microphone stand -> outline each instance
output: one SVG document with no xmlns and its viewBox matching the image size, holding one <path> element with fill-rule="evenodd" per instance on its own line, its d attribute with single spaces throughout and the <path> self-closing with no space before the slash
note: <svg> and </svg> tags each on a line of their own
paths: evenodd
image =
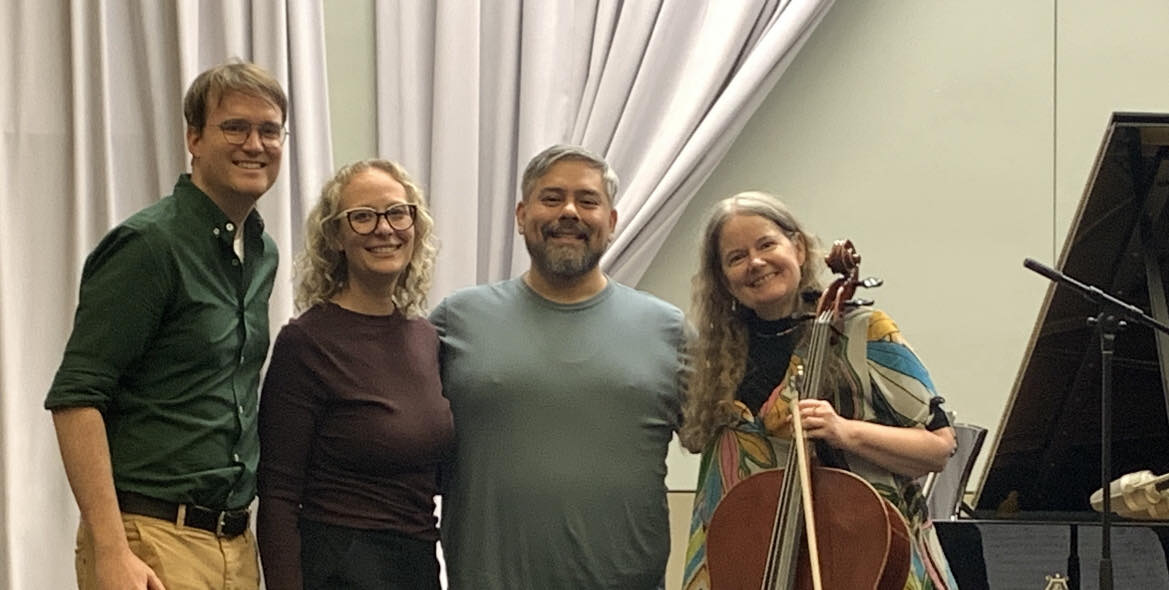
<svg viewBox="0 0 1169 590">
<path fill-rule="evenodd" d="M 1052 268 L 1027 257 L 1024 261 L 1025 267 L 1057 283 L 1068 287 L 1098 306 L 1099 311 L 1096 316 L 1088 318 L 1088 323 L 1094 327 L 1100 343 L 1101 365 L 1101 485 L 1103 500 L 1101 519 L 1102 542 L 1099 569 L 1099 589 L 1113 590 L 1113 581 L 1111 551 L 1111 448 L 1112 442 L 1111 397 L 1112 367 L 1116 335 L 1129 322 L 1140 324 L 1169 334 L 1168 326 L 1150 317 L 1139 308 L 1109 295 L 1098 288 L 1084 284 Z"/>
</svg>

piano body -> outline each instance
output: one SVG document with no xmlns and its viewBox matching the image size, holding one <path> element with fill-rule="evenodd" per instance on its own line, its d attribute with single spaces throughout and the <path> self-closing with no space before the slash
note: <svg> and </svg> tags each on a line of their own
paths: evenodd
<svg viewBox="0 0 1169 590">
<path fill-rule="evenodd" d="M 1045 588 L 1044 574 L 1060 573 L 1072 579 L 1069 588 L 1097 588 L 1100 542 L 1099 514 L 1091 510 L 1088 497 L 1101 486 L 1100 446 L 1101 380 L 1099 339 L 1087 320 L 1100 311 L 1076 292 L 1050 284 L 996 436 L 970 519 L 935 520 L 942 543 L 962 590 L 986 588 Z M 1120 113 L 1113 114 L 1056 267 L 1068 276 L 1138 306 L 1163 323 L 1169 320 L 1166 277 L 1169 265 L 1169 115 Z M 1112 479 L 1146 468 L 1156 474 L 1169 473 L 1169 339 L 1144 326 L 1129 326 L 1117 335 L 1112 378 Z M 1169 588 L 1169 522 L 1127 521 L 1118 517 L 1112 521 L 1111 547 L 1115 588 Z"/>
</svg>

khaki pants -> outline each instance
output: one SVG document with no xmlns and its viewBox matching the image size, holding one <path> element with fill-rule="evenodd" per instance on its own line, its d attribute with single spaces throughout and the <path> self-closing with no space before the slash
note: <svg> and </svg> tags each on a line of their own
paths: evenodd
<svg viewBox="0 0 1169 590">
<path fill-rule="evenodd" d="M 168 590 L 258 590 L 260 579 L 255 542 L 251 531 L 230 539 L 216 537 L 213 533 L 194 528 L 182 527 L 167 521 L 144 516 L 123 513 L 122 517 L 130 550 L 152 568 Z M 96 587 L 93 540 L 87 528 L 83 522 L 77 531 L 76 570 L 79 590 L 92 590 Z"/>
</svg>

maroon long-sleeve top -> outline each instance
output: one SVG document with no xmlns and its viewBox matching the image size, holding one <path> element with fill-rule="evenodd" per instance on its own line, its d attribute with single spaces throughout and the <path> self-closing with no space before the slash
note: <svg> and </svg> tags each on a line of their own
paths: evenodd
<svg viewBox="0 0 1169 590">
<path fill-rule="evenodd" d="M 390 530 L 424 540 L 438 539 L 434 514 L 438 464 L 452 448 L 453 430 L 449 405 L 442 393 L 438 362 L 438 340 L 434 327 L 424 318 L 363 315 L 326 302 L 312 308 L 282 328 L 276 340 L 261 395 L 259 423 L 260 436 L 258 540 L 267 587 L 301 589 L 299 518 L 360 529 Z"/>
</svg>

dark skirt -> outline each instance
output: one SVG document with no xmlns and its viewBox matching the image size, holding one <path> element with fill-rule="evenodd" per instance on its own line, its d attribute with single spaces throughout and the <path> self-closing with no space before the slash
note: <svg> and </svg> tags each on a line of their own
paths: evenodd
<svg viewBox="0 0 1169 590">
<path fill-rule="evenodd" d="M 439 567 L 436 555 L 436 542 L 417 539 L 393 531 L 357 529 L 311 521 L 301 518 L 300 523 L 303 583 L 306 590 L 439 590 Z"/>
</svg>

